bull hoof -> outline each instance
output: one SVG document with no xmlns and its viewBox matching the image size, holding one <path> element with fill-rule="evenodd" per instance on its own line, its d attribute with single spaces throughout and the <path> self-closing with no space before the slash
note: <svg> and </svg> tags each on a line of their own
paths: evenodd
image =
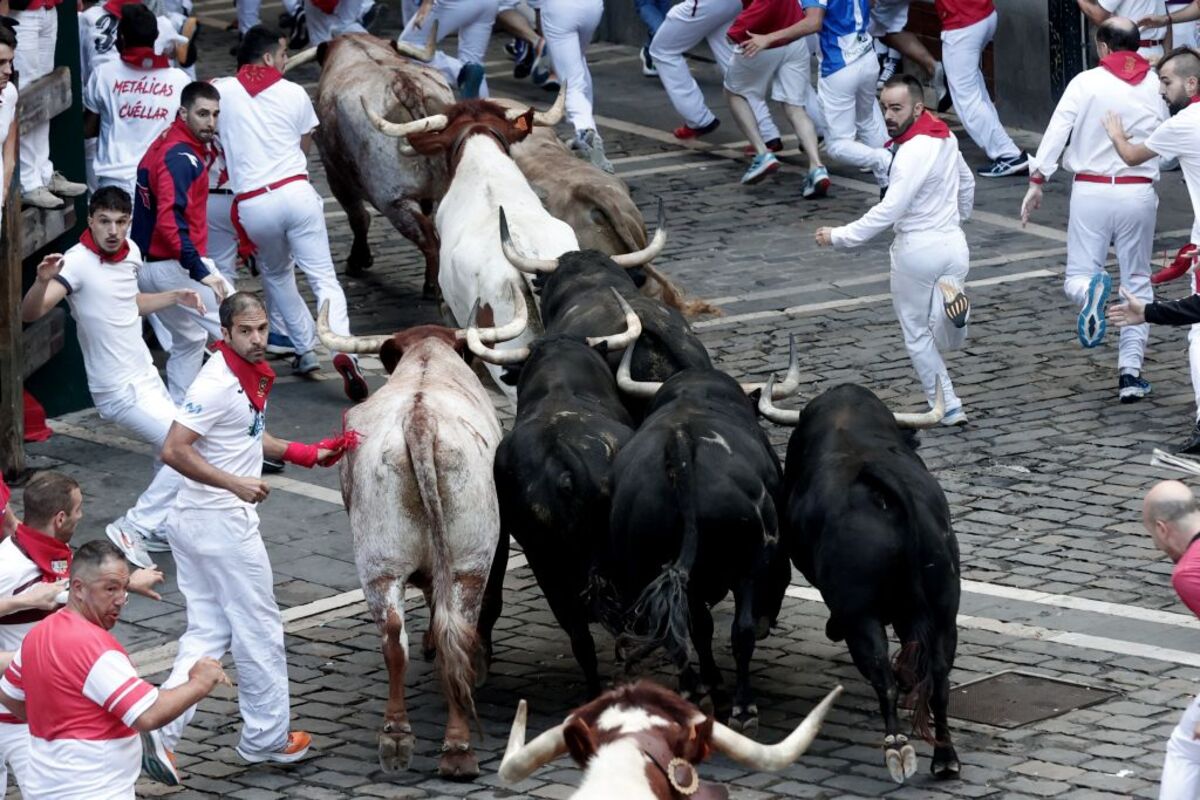
<svg viewBox="0 0 1200 800">
<path fill-rule="evenodd" d="M 399 726 L 403 730 L 397 731 L 390 730 L 390 722 L 378 736 L 378 750 L 380 766 L 384 772 L 393 773 L 408 770 L 416 742 L 407 723 Z"/>
<path fill-rule="evenodd" d="M 442 744 L 442 754 L 439 760 L 438 771 L 439 776 L 452 780 L 467 781 L 477 778 L 480 774 L 478 759 L 467 742 L 453 743 L 447 741 Z"/>
<path fill-rule="evenodd" d="M 728 727 L 749 737 L 753 737 L 757 733 L 758 721 L 758 709 L 753 703 L 744 708 L 734 705 L 728 723 Z"/>
<path fill-rule="evenodd" d="M 884 740 L 885 754 L 885 761 L 890 775 L 896 783 L 903 784 L 907 778 L 915 774 L 917 767 L 917 760 L 915 750 L 907 741 L 907 737 L 903 735 L 887 735 Z"/>
<path fill-rule="evenodd" d="M 935 748 L 934 756 L 931 762 L 931 772 L 936 779 L 942 780 L 958 778 L 961 770 L 960 763 L 953 747 L 942 748 Z"/>
<path fill-rule="evenodd" d="M 762 641 L 768 637 L 771 631 L 772 623 L 771 619 L 767 617 L 763 617 L 756 620 L 755 625 L 755 635 L 756 641 Z"/>
<path fill-rule="evenodd" d="M 369 251 L 364 255 L 352 251 L 346 262 L 346 273 L 350 276 L 361 277 L 372 267 L 374 262 L 373 256 Z"/>
</svg>

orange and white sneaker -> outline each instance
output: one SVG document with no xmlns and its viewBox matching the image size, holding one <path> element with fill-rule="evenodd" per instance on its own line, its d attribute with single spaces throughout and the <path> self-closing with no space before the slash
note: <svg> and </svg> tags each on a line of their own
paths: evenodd
<svg viewBox="0 0 1200 800">
<path fill-rule="evenodd" d="M 311 735 L 302 731 L 293 731 L 288 734 L 287 742 L 282 749 L 275 751 L 249 751 L 240 744 L 236 747 L 236 752 L 245 760 L 252 763 L 272 762 L 277 763 L 292 763 L 300 760 L 306 755 L 310 747 L 312 739 Z"/>
<path fill-rule="evenodd" d="M 158 729 L 141 733 L 143 751 L 142 762 L 142 771 L 153 780 L 168 786 L 177 786 L 181 784 L 181 779 L 176 765 L 174 752 L 166 748 Z"/>
</svg>

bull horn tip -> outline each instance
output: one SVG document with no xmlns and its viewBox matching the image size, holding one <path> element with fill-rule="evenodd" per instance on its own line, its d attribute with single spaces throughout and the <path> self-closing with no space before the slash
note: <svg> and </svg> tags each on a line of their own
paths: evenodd
<svg viewBox="0 0 1200 800">
<path fill-rule="evenodd" d="M 657 225 L 659 229 L 665 228 L 665 205 L 661 194 L 658 198 L 657 213 Z"/>
<path fill-rule="evenodd" d="M 478 315 L 481 303 L 479 298 L 476 298 L 468 316 L 468 327 L 477 327 Z"/>
</svg>

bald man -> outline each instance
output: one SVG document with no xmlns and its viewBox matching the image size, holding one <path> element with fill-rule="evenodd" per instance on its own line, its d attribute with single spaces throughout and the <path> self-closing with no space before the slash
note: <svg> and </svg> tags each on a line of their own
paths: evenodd
<svg viewBox="0 0 1200 800">
<path fill-rule="evenodd" d="M 1176 563 L 1172 576 L 1172 585 L 1180 598 L 1196 615 L 1200 617 L 1200 546 L 1194 546 L 1200 535 L 1200 507 L 1190 489 L 1179 481 L 1163 481 L 1154 486 L 1144 499 L 1142 520 L 1156 547 Z M 1167 743 L 1159 796 L 1160 800 L 1194 800 L 1200 796 L 1200 697 L 1196 697 L 1187 708 Z"/>
</svg>

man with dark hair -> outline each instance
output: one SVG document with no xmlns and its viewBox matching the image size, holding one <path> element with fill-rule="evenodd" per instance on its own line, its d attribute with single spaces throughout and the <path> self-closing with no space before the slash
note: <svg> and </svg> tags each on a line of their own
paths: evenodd
<svg viewBox="0 0 1200 800">
<path fill-rule="evenodd" d="M 272 569 L 259 529 L 255 505 L 266 499 L 270 489 L 260 476 L 264 456 L 308 467 L 333 465 L 341 456 L 346 443 L 342 436 L 311 444 L 279 440 L 265 431 L 266 402 L 275 376 L 265 359 L 268 322 L 265 308 L 255 295 L 241 291 L 226 298 L 219 309 L 224 337 L 188 391 L 163 448 L 163 459 L 184 476 L 167 528 L 178 571 L 178 585 L 185 598 L 188 622 L 180 641 L 174 668 L 164 687 L 182 684 L 197 657 L 220 658 L 231 649 L 239 676 L 238 700 L 244 723 L 237 751 L 245 761 L 290 763 L 303 758 L 312 738 L 303 731 L 289 731 L 290 703 L 282 620 L 274 597 Z M 193 712 L 189 710 L 163 730 L 164 761 L 169 760 Z"/>
<path fill-rule="evenodd" d="M 25 486 L 23 496 L 25 522 L 18 524 L 15 534 L 0 543 L 0 652 L 15 652 L 33 626 L 57 608 L 68 587 L 66 581 L 72 558 L 69 543 L 82 516 L 82 495 L 78 483 L 67 475 L 44 470 L 34 475 Z M 29 748 L 29 731 L 24 721 L 7 712 L 0 715 L 0 773 L 9 764 L 20 786 L 25 790 Z M 139 569 L 130 576 L 130 590 L 158 599 L 152 587 L 164 579 L 159 570 Z"/>
<path fill-rule="evenodd" d="M 280 71 L 287 62 L 286 42 L 275 33 L 258 25 L 246 32 L 238 51 L 238 75 L 212 81 L 222 97 L 218 129 L 234 196 L 231 215 L 239 238 L 239 254 L 245 259 L 255 254 L 268 306 L 281 317 L 296 354 L 292 371 L 305 375 L 321 368 L 315 353 L 316 340 L 314 318 L 297 290 L 294 266 L 304 271 L 318 304 L 330 303 L 330 327 L 335 333 L 350 334 L 346 299 L 336 275 L 330 252 L 323 200 L 308 180 L 307 155 L 313 129 L 319 124 L 311 100 L 303 87 L 285 79 Z M 362 401 L 369 391 L 354 355 L 335 352 L 332 365 L 342 377 L 344 391 L 352 401 Z"/>
<path fill-rule="evenodd" d="M 1105 268 L 1110 242 L 1114 244 L 1123 287 L 1144 302 L 1151 301 L 1150 262 L 1158 201 L 1154 185 L 1160 175 L 1157 158 L 1132 168 L 1124 162 L 1104 130 L 1103 119 L 1110 110 L 1118 115 L 1125 130 L 1143 140 L 1167 117 L 1166 108 L 1158 92 L 1158 80 L 1147 60 L 1138 54 L 1138 29 L 1128 18 L 1110 17 L 1096 31 L 1096 47 L 1101 64 L 1072 78 L 1058 103 L 1035 156 L 1030 159 L 1030 183 L 1019 212 L 1024 225 L 1042 200 L 1042 185 L 1057 171 L 1060 154 L 1065 168 L 1074 173 L 1069 212 L 1065 294 L 1078 307 L 1077 334 L 1082 347 L 1092 348 L 1102 344 L 1106 330 L 1104 313 L 1112 282 Z M 1144 325 L 1121 330 L 1118 363 L 1118 395 L 1121 403 L 1137 402 L 1151 392 L 1151 385 L 1141 374 L 1149 328 Z"/>
<path fill-rule="evenodd" d="M 84 800 L 134 796 L 133 787 L 142 769 L 143 740 L 152 741 L 148 735 L 209 694 L 218 683 L 230 683 L 216 660 L 202 658 L 193 666 L 189 679 L 173 689 L 160 690 L 139 678 L 123 647 L 109 632 L 116 624 L 130 588 L 130 576 L 121 551 L 107 541 L 88 542 L 77 551 L 70 567 L 70 596 L 66 606 L 32 627 L 0 681 L 0 701 L 16 718 L 29 722 L 29 757 L 21 793 L 30 800 Z M 151 775 L 171 785 L 179 784 L 178 773 L 173 772 Z"/>
<path fill-rule="evenodd" d="M 101 417 L 125 427 L 132 435 L 160 450 L 175 413 L 175 409 L 142 337 L 141 316 L 178 304 L 203 312 L 205 307 L 198 293 L 190 288 L 150 294 L 138 292 L 137 276 L 142 260 L 138 246 L 127 238 L 131 211 L 130 199 L 120 188 L 104 187 L 91 197 L 87 228 L 78 244 L 63 254 L 49 254 L 38 264 L 36 280 L 21 302 L 22 321 L 35 322 L 66 298 L 77 326 L 90 392 Z M 138 567 L 153 566 L 143 540 L 161 530 L 181 477 L 156 460 L 154 478 L 132 509 L 105 529 L 108 535 Z"/>
<path fill-rule="evenodd" d="M 181 89 L 191 81 L 186 73 L 171 65 L 168 55 L 155 53 L 155 43 L 159 35 L 157 19 L 150 10 L 141 5 L 125 4 L 117 30 L 117 47 L 121 58 L 103 64 L 92 73 L 84 91 L 83 101 L 85 107 L 84 136 L 99 135 L 94 171 L 99 186 L 117 186 L 132 196 L 135 189 L 138 162 L 153 141 L 171 122 L 179 106 Z"/>
<path fill-rule="evenodd" d="M 911 75 L 896 75 L 886 82 L 880 99 L 893 153 L 886 195 L 860 219 L 838 228 L 820 227 L 815 234 L 818 245 L 853 249 L 891 227 L 896 234 L 891 249 L 891 295 L 908 352 L 931 407 L 935 405 L 940 386 L 945 408 L 942 424 L 955 426 L 967 423 L 967 416 L 951 382 L 940 350 L 961 348 L 966 339 L 969 303 L 963 291 L 969 267 L 969 250 L 960 224 L 972 213 L 975 182 L 947 125 L 924 107 L 924 87 Z"/>
<path fill-rule="evenodd" d="M 207 82 L 193 82 L 183 88 L 178 116 L 149 147 L 139 164 L 131 236 L 146 257 L 137 279 L 141 292 L 159 292 L 185 288 L 199 292 L 208 311 L 204 316 L 177 305 L 158 312 L 157 318 L 170 332 L 169 356 L 166 367 L 167 383 L 173 402 L 179 403 L 201 367 L 207 337 L 220 338 L 220 325 L 215 311 L 221 300 L 235 290 L 208 257 L 208 147 L 215 135 L 219 113 L 219 92 Z"/>
</svg>

